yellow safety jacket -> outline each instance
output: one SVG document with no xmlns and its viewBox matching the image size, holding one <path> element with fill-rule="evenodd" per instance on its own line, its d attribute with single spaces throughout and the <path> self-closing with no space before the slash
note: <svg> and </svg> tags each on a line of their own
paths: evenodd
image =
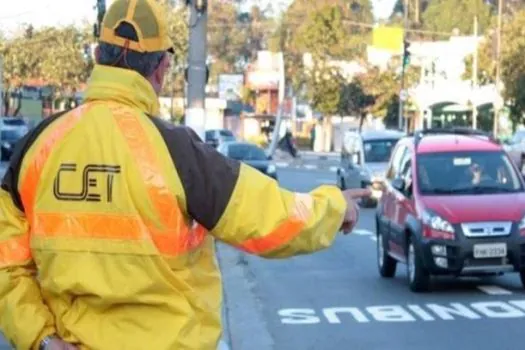
<svg viewBox="0 0 525 350">
<path fill-rule="evenodd" d="M 159 114 L 158 98 L 148 81 L 135 72 L 111 67 L 95 66 L 82 106 L 46 119 L 26 135 L 17 146 L 0 189 L 0 328 L 16 349 L 36 349 L 45 336 L 55 333 L 66 341 L 77 344 L 81 349 L 106 350 L 216 350 L 221 334 L 221 279 L 214 252 L 214 237 L 249 253 L 269 258 L 281 258 L 312 252 L 330 246 L 343 221 L 346 204 L 339 190 L 332 186 L 323 186 L 307 194 L 294 193 L 280 188 L 277 182 L 248 166 L 224 157 L 201 141 L 191 129 L 178 127 L 153 116 Z"/>
</svg>

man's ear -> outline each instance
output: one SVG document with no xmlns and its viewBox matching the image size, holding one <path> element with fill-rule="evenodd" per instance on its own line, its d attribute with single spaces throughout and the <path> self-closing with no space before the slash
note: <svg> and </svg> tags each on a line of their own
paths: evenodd
<svg viewBox="0 0 525 350">
<path fill-rule="evenodd" d="M 100 57 L 100 47 L 97 45 L 95 49 L 95 52 L 94 53 L 96 62 L 98 62 Z"/>
<path fill-rule="evenodd" d="M 168 55 L 165 55 L 154 72 L 154 76 L 155 82 L 156 82 L 160 85 L 162 85 L 166 74 L 169 68 L 169 59 Z"/>
</svg>

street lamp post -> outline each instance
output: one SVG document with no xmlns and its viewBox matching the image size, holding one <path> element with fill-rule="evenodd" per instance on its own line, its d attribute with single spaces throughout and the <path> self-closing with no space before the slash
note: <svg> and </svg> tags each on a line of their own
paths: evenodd
<svg viewBox="0 0 525 350">
<path fill-rule="evenodd" d="M 497 94 L 501 94 L 501 46 L 502 24 L 503 0 L 498 0 L 498 6 L 497 29 L 496 56 L 496 88 Z M 499 126 L 499 121 L 500 107 L 498 103 L 498 106 L 494 106 L 494 115 L 493 132 L 495 138 L 498 132 Z"/>
<path fill-rule="evenodd" d="M 406 50 L 407 42 L 408 18 L 408 13 L 409 9 L 408 6 L 409 2 L 408 0 L 404 0 L 404 31 L 403 50 L 403 54 L 401 76 L 401 86 L 399 96 L 398 124 L 399 130 L 403 130 L 404 105 L 405 91 L 405 57 L 407 53 L 407 48 Z"/>
<path fill-rule="evenodd" d="M 474 29 L 475 47 L 475 51 L 473 56 L 472 73 L 472 91 L 474 94 L 477 93 L 478 81 L 478 17 L 477 10 L 474 19 Z M 472 128 L 477 130 L 477 105 L 475 101 L 474 96 L 471 97 L 472 105 Z"/>
</svg>

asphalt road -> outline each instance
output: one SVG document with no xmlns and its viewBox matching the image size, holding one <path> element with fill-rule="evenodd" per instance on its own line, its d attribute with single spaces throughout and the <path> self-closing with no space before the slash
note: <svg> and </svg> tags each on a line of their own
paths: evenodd
<svg viewBox="0 0 525 350">
<path fill-rule="evenodd" d="M 358 228 L 353 235 L 339 237 L 332 248 L 316 254 L 279 261 L 262 259 L 240 253 L 228 247 L 218 246 L 225 284 L 227 336 L 233 350 L 329 350 L 333 349 L 372 350 L 433 350 L 454 349 L 498 350 L 523 348 L 522 331 L 525 324 L 525 295 L 517 275 L 513 274 L 495 278 L 479 279 L 439 279 L 434 285 L 433 292 L 426 294 L 414 294 L 407 289 L 405 265 L 399 265 L 397 276 L 390 280 L 380 278 L 377 270 L 373 220 L 374 210 L 363 210 Z M 334 182 L 334 175 L 331 171 L 282 168 L 279 173 L 282 186 L 298 191 L 306 191 L 322 183 Z"/>
</svg>

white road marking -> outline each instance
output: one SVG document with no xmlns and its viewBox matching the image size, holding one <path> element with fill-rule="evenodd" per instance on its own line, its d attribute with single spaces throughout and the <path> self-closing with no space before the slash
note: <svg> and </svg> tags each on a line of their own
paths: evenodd
<svg viewBox="0 0 525 350">
<path fill-rule="evenodd" d="M 274 164 L 278 167 L 288 167 L 289 165 L 289 163 L 285 162 L 277 162 Z"/>
<path fill-rule="evenodd" d="M 373 232 L 370 231 L 365 229 L 357 229 L 352 231 L 352 234 L 361 235 L 373 235 Z"/>
<path fill-rule="evenodd" d="M 306 169 L 312 170 L 314 169 L 316 169 L 319 168 L 315 165 L 305 164 L 307 165 L 302 166 Z"/>
<path fill-rule="evenodd" d="M 509 295 L 513 294 L 512 292 L 503 288 L 497 286 L 491 285 L 481 285 L 477 287 L 477 288 L 483 292 L 490 295 Z"/>
<path fill-rule="evenodd" d="M 337 172 L 337 171 L 339 167 L 336 166 L 332 166 L 328 169 L 332 172 Z"/>
<path fill-rule="evenodd" d="M 281 323 L 291 325 L 320 324 L 318 323 L 338 324 L 352 322 L 360 323 L 381 322 L 397 323 L 418 322 L 436 322 L 443 321 L 493 319 L 525 319 L 525 300 L 511 300 L 509 301 L 495 301 L 464 303 L 453 302 L 440 304 L 434 303 L 415 305 L 380 305 L 356 307 L 351 305 L 318 309 L 299 308 L 289 309 L 282 309 L 278 311 Z"/>
<path fill-rule="evenodd" d="M 370 239 L 375 242 L 376 240 L 377 242 L 377 237 L 375 236 L 371 236 Z"/>
</svg>

